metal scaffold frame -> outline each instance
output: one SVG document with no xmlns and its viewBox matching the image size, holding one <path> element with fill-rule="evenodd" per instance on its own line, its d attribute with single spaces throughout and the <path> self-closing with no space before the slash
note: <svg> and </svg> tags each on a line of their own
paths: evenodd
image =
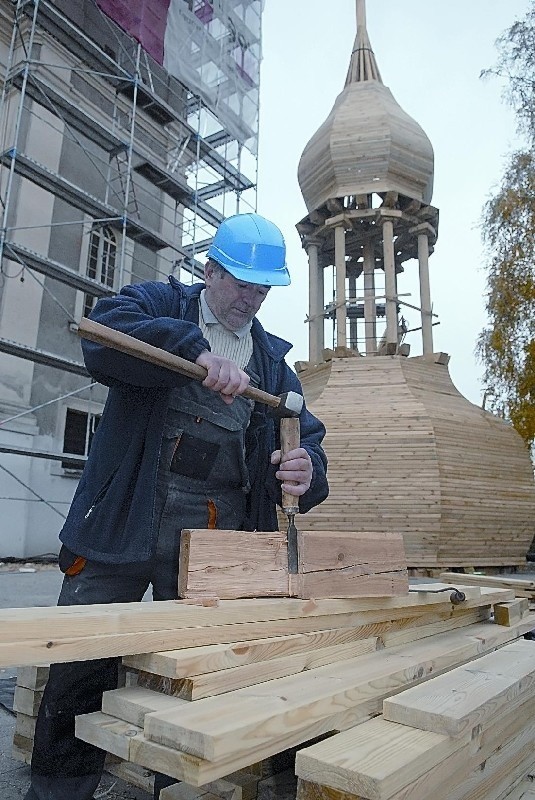
<svg viewBox="0 0 535 800">
<path fill-rule="evenodd" d="M 256 138 L 252 149 L 236 138 L 197 90 L 170 76 L 130 37 L 94 6 L 105 34 L 100 43 L 61 10 L 62 0 L 14 0 L 0 14 L 0 24 L 9 35 L 0 101 L 0 299 L 14 281 L 28 280 L 55 311 L 59 325 L 74 334 L 80 317 L 95 298 L 113 294 L 126 283 L 165 278 L 171 273 L 188 283 L 203 276 L 203 256 L 221 219 L 239 211 L 256 210 Z M 6 404 L 0 395 L 0 431 L 26 415 L 39 422 L 40 414 L 50 413 L 50 406 L 72 396 L 87 397 L 88 407 L 102 400 L 102 391 L 89 382 L 81 359 L 72 356 L 74 335 L 65 350 L 42 347 L 52 323 L 42 315 L 34 342 L 16 341 L 3 321 L 0 304 L 0 358 L 13 357 L 61 371 L 56 397 L 41 396 L 34 386 L 26 387 L 26 402 Z M 115 247 L 108 277 L 86 270 L 93 231 L 112 232 Z M 6 443 L 0 438 L 0 453 L 79 465 L 86 456 L 64 453 L 58 440 L 58 452 Z M 20 194 L 31 191 L 50 202 L 50 220 L 44 223 L 20 212 Z M 54 252 L 65 252 L 57 242 L 61 236 L 81 242 L 78 258 L 59 259 Z M 55 243 L 55 248 L 31 246 L 38 238 Z M 18 480 L 32 496 L 36 493 L 28 484 Z M 14 474 L 0 462 L 0 470 Z M 50 501 L 38 494 L 40 501 L 49 505 Z M 42 141 L 33 132 L 40 129 Z"/>
</svg>

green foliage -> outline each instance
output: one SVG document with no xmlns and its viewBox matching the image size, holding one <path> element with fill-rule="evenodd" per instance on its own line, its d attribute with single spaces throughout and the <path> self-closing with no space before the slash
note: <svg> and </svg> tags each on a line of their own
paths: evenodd
<svg viewBox="0 0 535 800">
<path fill-rule="evenodd" d="M 485 368 L 484 377 L 485 391 L 490 408 L 510 420 L 529 446 L 535 442 L 535 0 L 533 0 L 525 18 L 517 22 L 498 40 L 499 58 L 497 69 L 485 72 L 507 77 L 508 85 L 506 96 L 515 111 L 519 129 L 526 141 L 525 148 L 510 155 L 498 190 L 485 205 L 483 212 L 483 236 L 487 254 L 487 311 L 489 323 L 479 336 L 477 353 Z"/>
</svg>

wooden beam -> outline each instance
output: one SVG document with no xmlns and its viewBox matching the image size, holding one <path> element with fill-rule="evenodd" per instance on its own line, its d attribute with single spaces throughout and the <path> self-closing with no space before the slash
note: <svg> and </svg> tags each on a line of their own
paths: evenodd
<svg viewBox="0 0 535 800">
<path fill-rule="evenodd" d="M 280 595 L 305 598 L 390 596 L 408 594 L 407 568 L 402 534 L 381 533 L 318 531 L 298 531 L 299 564 L 298 575 L 288 575 L 286 534 L 281 532 L 273 533 L 196 529 L 182 531 L 179 578 L 179 593 L 181 597 L 200 596 L 206 591 L 225 599 Z"/>
</svg>

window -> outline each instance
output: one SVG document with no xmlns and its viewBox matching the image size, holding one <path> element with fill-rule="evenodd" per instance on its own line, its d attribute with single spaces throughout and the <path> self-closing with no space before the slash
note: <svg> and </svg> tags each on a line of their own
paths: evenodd
<svg viewBox="0 0 535 800">
<path fill-rule="evenodd" d="M 94 434 L 100 420 L 101 415 L 89 413 L 68 407 L 66 413 L 63 446 L 63 453 L 88 456 Z M 63 461 L 61 465 L 63 469 L 78 470 L 82 470 L 85 463 L 84 461 L 74 463 L 70 461 Z"/>
<path fill-rule="evenodd" d="M 111 288 L 114 287 L 117 247 L 115 235 L 109 226 L 94 227 L 90 235 L 88 260 L 86 272 L 87 277 L 100 282 Z M 83 315 L 88 317 L 95 304 L 96 298 L 89 294 L 84 294 Z"/>
</svg>

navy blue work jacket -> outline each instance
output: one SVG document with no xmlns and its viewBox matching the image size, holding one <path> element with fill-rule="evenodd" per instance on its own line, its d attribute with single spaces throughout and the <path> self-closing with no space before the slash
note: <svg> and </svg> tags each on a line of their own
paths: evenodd
<svg viewBox="0 0 535 800">
<path fill-rule="evenodd" d="M 109 387 L 108 398 L 92 443 L 92 447 L 60 536 L 61 541 L 77 555 L 105 563 L 131 563 L 151 558 L 157 532 L 153 523 L 156 481 L 163 429 L 171 390 L 187 380 L 179 374 L 84 339 L 82 345 L 86 366 L 95 379 Z M 186 286 L 171 276 L 168 282 L 148 282 L 123 288 L 117 296 L 99 299 L 91 315 L 92 319 L 192 361 L 210 347 L 198 326 L 198 299 L 204 284 Z M 256 403 L 246 435 L 246 459 L 251 481 L 245 530 L 269 531 L 278 529 L 276 504 L 281 502 L 281 484 L 275 477 L 276 468 L 269 463 L 271 451 L 280 447 L 278 427 L 265 405 Z M 260 388 L 277 395 L 287 391 L 302 392 L 301 383 L 283 359 L 292 345 L 266 332 L 255 317 L 251 329 L 260 376 Z M 310 454 L 314 471 L 311 487 L 299 500 L 300 511 L 304 513 L 324 500 L 328 493 L 326 474 L 327 460 L 321 445 L 325 432 L 324 425 L 305 408 L 300 416 L 302 445 Z"/>
</svg>

